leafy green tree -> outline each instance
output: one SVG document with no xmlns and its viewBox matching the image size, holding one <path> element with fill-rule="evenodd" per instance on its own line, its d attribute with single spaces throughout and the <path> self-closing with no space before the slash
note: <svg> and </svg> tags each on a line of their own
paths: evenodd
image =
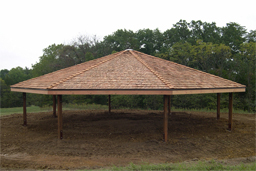
<svg viewBox="0 0 256 171">
<path fill-rule="evenodd" d="M 256 44 L 255 42 L 251 42 L 249 43 L 243 43 L 241 46 L 240 53 L 234 56 L 234 61 L 236 64 L 236 71 L 237 75 L 236 80 L 241 83 L 246 85 L 246 92 L 245 97 L 242 97 L 242 102 L 244 103 L 244 107 L 249 111 L 254 110 L 255 112 L 255 92 L 256 86 L 255 88 L 256 80 Z"/>
<path fill-rule="evenodd" d="M 136 35 L 133 31 L 124 29 L 125 30 L 119 29 L 111 35 L 105 36 L 103 41 L 104 41 L 105 44 L 109 44 L 107 45 L 110 46 L 111 51 L 115 50 L 116 51 L 121 51 L 127 49 L 132 49 L 137 50 L 139 49 L 139 45 L 138 41 L 136 37 Z"/>
<path fill-rule="evenodd" d="M 161 48 L 163 45 L 163 36 L 161 32 L 157 29 L 153 30 L 147 29 L 142 29 L 144 30 L 140 30 L 136 33 L 140 48 L 138 49 L 142 52 L 148 54 L 153 55 L 157 52 L 161 50 Z"/>
<path fill-rule="evenodd" d="M 141 108 L 145 107 L 143 105 L 143 96 L 139 95 L 128 95 L 130 96 L 124 95 L 115 95 L 111 96 L 111 99 L 113 108 L 117 109 L 122 108 Z"/>
<path fill-rule="evenodd" d="M 172 58 L 171 59 L 170 52 L 166 51 L 164 52 L 159 52 L 155 54 L 155 56 L 161 58 L 162 59 L 174 61 L 178 61 L 176 60 L 178 59 Z"/>
<path fill-rule="evenodd" d="M 200 94 L 196 95 L 180 95 L 172 96 L 171 100 L 172 106 L 175 108 L 186 109 L 215 109 L 216 107 L 216 94 Z"/>
<path fill-rule="evenodd" d="M 213 57 L 212 58 L 213 52 L 213 48 L 212 43 L 206 43 L 201 40 L 198 40 L 197 43 L 197 45 L 192 46 L 192 50 L 191 53 L 193 57 L 193 66 L 198 69 L 206 72 L 211 68 L 211 64 L 210 61 Z"/>
<path fill-rule="evenodd" d="M 166 30 L 163 34 L 164 39 L 165 37 L 164 46 L 165 48 L 169 48 L 176 43 L 180 42 L 184 43 L 185 42 L 190 42 L 191 40 L 191 32 L 189 28 L 189 26 L 190 24 L 185 21 L 187 20 L 180 20 L 180 21 L 173 25 L 173 28 Z"/>
<path fill-rule="evenodd" d="M 240 45 L 244 42 L 245 42 L 246 29 L 238 24 L 234 22 L 230 22 L 232 23 L 227 23 L 226 27 L 223 27 L 222 30 L 222 35 L 221 40 L 222 38 L 222 43 L 230 47 L 233 53 L 238 53 L 240 48 Z"/>
<path fill-rule="evenodd" d="M 0 80 L 0 107 L 3 107 L 1 106 L 5 107 L 3 106 L 4 102 L 4 95 L 5 95 L 8 90 L 9 92 L 9 88 L 6 84 L 5 82 L 1 77 Z"/>
<path fill-rule="evenodd" d="M 15 67 L 17 68 L 12 68 L 5 77 L 5 83 L 9 86 L 17 83 L 28 79 L 31 78 L 30 73 L 26 67 L 25 71 L 24 69 L 20 67 Z"/>
<path fill-rule="evenodd" d="M 179 42 L 175 44 L 174 44 L 171 49 L 170 58 L 170 60 L 178 63 L 181 64 L 188 66 L 190 66 L 192 63 L 193 59 L 191 53 L 192 47 L 190 43 L 187 42 L 183 43 Z"/>
<path fill-rule="evenodd" d="M 64 68 L 66 68 L 74 65 L 79 64 L 82 62 L 85 62 L 85 59 L 81 60 L 77 55 L 77 50 L 74 46 L 68 45 L 64 45 L 59 51 L 58 57 L 55 62 L 54 64 L 53 62 L 53 67 L 57 70 Z"/>
<path fill-rule="evenodd" d="M 163 108 L 163 96 L 159 95 L 160 96 L 154 95 L 146 95 L 148 96 L 144 96 L 143 102 L 144 106 L 145 109 L 154 110 L 162 110 Z"/>
<path fill-rule="evenodd" d="M 60 66 L 57 66 L 61 64 L 56 64 L 58 60 L 60 57 L 60 53 L 64 46 L 63 44 L 55 45 L 57 44 L 52 44 L 43 50 L 43 54 L 40 58 L 39 56 L 39 62 L 33 65 L 32 66 L 32 75 L 33 77 L 37 77 L 43 75 L 57 70 L 61 68 Z"/>
<path fill-rule="evenodd" d="M 213 47 L 213 54 L 210 62 L 211 62 L 212 65 L 211 66 L 212 71 L 209 71 L 209 72 L 219 76 L 222 77 L 231 79 L 229 78 L 231 78 L 230 74 L 232 74 L 231 66 L 230 65 L 232 62 L 232 55 L 230 47 L 223 44 L 214 44 Z M 226 72 L 229 71 L 229 73 Z"/>
<path fill-rule="evenodd" d="M 106 41 L 102 40 L 104 41 L 98 42 L 95 46 L 95 51 L 93 51 L 93 55 L 95 59 L 98 58 L 111 54 L 112 54 L 113 51 L 118 52 L 114 50 L 113 50 L 110 45 L 110 43 L 109 45 Z"/>
<path fill-rule="evenodd" d="M 91 52 L 87 52 L 85 56 L 86 61 L 89 61 L 94 59 L 94 57 L 92 53 Z"/>
<path fill-rule="evenodd" d="M 173 25 L 173 27 L 175 31 L 174 34 L 175 32 L 177 39 L 175 40 L 179 40 L 177 42 L 181 41 L 182 42 L 189 41 L 191 36 L 191 32 L 189 28 L 190 24 L 185 21 L 187 20 L 180 20 L 180 21 Z"/>
<path fill-rule="evenodd" d="M 256 30 L 251 30 L 249 31 L 251 32 L 247 33 L 246 38 L 246 42 L 256 42 Z"/>
<path fill-rule="evenodd" d="M 204 41 L 205 42 L 210 42 L 214 44 L 216 43 L 220 43 L 221 32 L 219 27 L 217 27 L 215 22 L 210 23 L 204 22 L 203 22 L 200 20 L 196 21 L 192 20 L 190 23 L 189 27 L 191 30 L 191 38 L 192 38 L 190 42 L 193 45 L 195 45 L 197 40 L 200 39 Z"/>
<path fill-rule="evenodd" d="M 198 39 L 203 40 L 204 35 L 204 31 L 203 22 L 201 20 L 195 21 L 193 19 L 189 25 L 190 30 L 191 28 L 191 36 L 193 39 L 191 43 L 194 44 L 195 44 Z"/>
<path fill-rule="evenodd" d="M 220 76 L 222 76 L 222 73 L 225 67 L 227 67 L 227 62 L 230 61 L 231 55 L 231 51 L 229 47 L 222 44 L 213 44 L 210 42 L 203 42 L 202 40 L 198 40 L 196 45 L 191 45 L 191 44 L 187 42 L 183 43 L 180 42 L 173 45 L 171 49 L 170 56 L 170 60 L 178 63 L 198 69 L 204 71 L 210 72 Z"/>
<path fill-rule="evenodd" d="M 9 107 L 17 107 L 22 105 L 22 95 L 21 93 L 11 92 L 10 89 L 10 85 L 12 85 L 23 81 L 31 78 L 30 71 L 28 68 L 22 69 L 24 68 L 18 67 L 14 68 L 13 68 L 8 72 L 9 73 L 5 72 L 5 79 L 4 81 L 1 77 L 0 79 L 1 83 L 1 106 L 2 108 Z"/>
<path fill-rule="evenodd" d="M 4 81 L 7 74 L 8 76 L 9 70 L 5 69 L 4 69 L 2 70 L 0 70 L 0 79 L 1 77 Z"/>
<path fill-rule="evenodd" d="M 227 68 L 228 66 L 228 62 L 230 62 L 231 55 L 231 51 L 229 47 L 224 45 L 225 44 L 213 44 L 210 42 L 205 43 L 200 40 L 198 40 L 196 45 L 192 46 L 193 50 L 190 52 L 192 52 L 193 60 L 193 67 L 199 69 L 203 71 L 209 72 L 222 77 L 224 76 L 223 74 Z"/>
<path fill-rule="evenodd" d="M 165 38 L 163 46 L 165 49 L 168 49 L 172 47 L 173 44 L 174 46 L 174 44 L 179 42 L 180 40 L 180 38 L 175 34 L 176 30 L 173 28 L 166 30 L 163 34 L 164 38 Z"/>
<path fill-rule="evenodd" d="M 72 44 L 72 45 L 74 48 L 74 50 L 73 50 L 75 54 L 74 56 L 76 63 L 81 63 L 87 61 L 88 61 L 85 57 L 85 55 L 89 52 L 95 57 L 93 58 L 97 58 L 110 54 L 110 53 L 108 50 L 108 46 L 105 44 L 99 41 L 97 37 L 95 36 L 90 37 L 88 36 L 78 36 L 80 37 L 76 38 Z"/>
</svg>

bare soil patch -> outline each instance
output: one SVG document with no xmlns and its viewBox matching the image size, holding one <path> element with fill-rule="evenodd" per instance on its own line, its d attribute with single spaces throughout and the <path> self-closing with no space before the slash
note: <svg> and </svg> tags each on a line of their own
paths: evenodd
<svg viewBox="0 0 256 171">
<path fill-rule="evenodd" d="M 124 166 L 132 162 L 136 164 L 145 163 L 162 163 L 216 159 L 217 160 L 255 156 L 255 114 L 234 114 L 233 119 L 233 124 L 234 128 L 231 132 L 227 131 L 227 118 L 228 114 L 221 114 L 221 120 L 216 120 L 216 113 L 192 112 L 174 112 L 169 118 L 169 128 L 168 143 L 163 143 L 163 112 L 159 111 L 129 110 L 115 110 L 110 114 L 102 110 L 87 110 L 83 111 L 64 111 L 63 116 L 63 140 L 57 140 L 57 118 L 52 117 L 52 112 L 36 113 L 32 113 L 28 114 L 28 127 L 22 127 L 22 114 L 15 114 L 1 117 L 1 168 L 24 169 L 70 169 L 97 168 L 113 166 Z"/>
</svg>

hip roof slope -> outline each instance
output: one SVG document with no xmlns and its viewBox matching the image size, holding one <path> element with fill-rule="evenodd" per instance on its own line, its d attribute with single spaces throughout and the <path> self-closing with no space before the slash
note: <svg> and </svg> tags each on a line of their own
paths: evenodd
<svg viewBox="0 0 256 171">
<path fill-rule="evenodd" d="M 173 89 L 192 89 L 213 88 L 221 88 L 246 87 L 243 85 L 235 82 L 221 77 L 188 67 L 171 61 L 169 61 L 149 55 L 136 51 L 137 54 L 154 70 L 159 73 L 161 73 L 161 76 L 170 83 L 173 87 Z"/>
<path fill-rule="evenodd" d="M 235 88 L 240 88 L 245 86 L 235 82 L 210 74 L 186 66 L 162 59 L 133 50 L 126 50 L 100 58 L 86 62 L 70 67 L 63 69 L 38 77 L 21 82 L 11 86 L 17 88 L 42 89 L 52 89 L 56 90 L 61 89 L 75 90 L 80 89 L 94 89 L 102 90 L 113 89 L 117 90 L 132 89 L 146 90 L 155 89 L 163 90 L 174 89 L 190 89 Z"/>
<path fill-rule="evenodd" d="M 114 57 L 120 54 L 122 52 L 118 52 L 118 53 L 113 54 L 103 57 L 93 60 L 76 65 L 66 68 L 49 73 L 38 77 L 36 77 L 13 85 L 10 87 L 25 88 L 44 89 L 46 89 L 61 82 L 66 79 L 77 75 L 84 70 L 91 68 L 94 66 L 98 65 L 105 61 L 110 60 Z"/>
<path fill-rule="evenodd" d="M 101 90 L 110 89 L 169 89 L 169 87 L 164 83 L 146 67 L 134 56 L 128 51 L 123 51 L 123 53 L 117 57 L 89 70 L 58 85 L 51 89 L 97 89 Z"/>
</svg>

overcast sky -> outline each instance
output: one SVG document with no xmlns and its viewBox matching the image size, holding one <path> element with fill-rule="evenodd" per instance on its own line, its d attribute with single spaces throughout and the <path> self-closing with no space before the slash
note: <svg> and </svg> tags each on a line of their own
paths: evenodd
<svg viewBox="0 0 256 171">
<path fill-rule="evenodd" d="M 189 22 L 192 20 L 200 20 L 204 22 L 216 22 L 217 26 L 221 27 L 230 22 L 235 22 L 246 27 L 247 30 L 256 30 L 256 14 L 255 10 L 256 0 L 161 0 L 131 0 L 127 1 L 117 0 L 33 0 L 0 0 L 0 69 L 10 69 L 18 66 L 31 68 L 32 65 L 39 61 L 39 57 L 43 54 L 42 50 L 52 44 L 58 44 L 62 43 L 67 44 L 80 35 L 84 35 L 91 36 L 95 35 L 100 38 L 113 33 L 118 29 L 129 29 L 135 31 L 146 28 L 153 29 L 159 28 L 162 32 L 170 28 L 181 19 L 185 20 Z"/>
</svg>

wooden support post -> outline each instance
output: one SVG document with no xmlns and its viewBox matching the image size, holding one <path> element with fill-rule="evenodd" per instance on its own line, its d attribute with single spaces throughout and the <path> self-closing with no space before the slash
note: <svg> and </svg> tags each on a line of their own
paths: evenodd
<svg viewBox="0 0 256 171">
<path fill-rule="evenodd" d="M 231 132 L 232 128 L 232 116 L 233 112 L 232 114 L 233 102 L 233 93 L 229 93 L 229 117 L 228 126 L 228 130 L 230 130 Z"/>
<path fill-rule="evenodd" d="M 108 103 L 109 109 L 109 113 L 111 113 L 111 95 L 108 95 Z"/>
<path fill-rule="evenodd" d="M 168 95 L 164 95 L 164 142 L 167 142 L 168 136 L 168 97 L 169 99 Z"/>
<path fill-rule="evenodd" d="M 56 95 L 53 95 L 53 117 L 57 117 L 56 112 Z"/>
<path fill-rule="evenodd" d="M 217 93 L 217 120 L 220 119 L 220 93 Z"/>
<path fill-rule="evenodd" d="M 23 126 L 27 126 L 27 118 L 26 105 L 26 93 L 23 93 Z"/>
<path fill-rule="evenodd" d="M 63 127 L 62 112 L 62 95 L 58 95 L 57 97 L 58 103 L 58 137 L 59 139 L 63 139 L 63 130 L 62 126 Z"/>
<path fill-rule="evenodd" d="M 171 113 L 171 97 L 172 96 L 168 95 L 168 115 L 172 114 Z"/>
</svg>

